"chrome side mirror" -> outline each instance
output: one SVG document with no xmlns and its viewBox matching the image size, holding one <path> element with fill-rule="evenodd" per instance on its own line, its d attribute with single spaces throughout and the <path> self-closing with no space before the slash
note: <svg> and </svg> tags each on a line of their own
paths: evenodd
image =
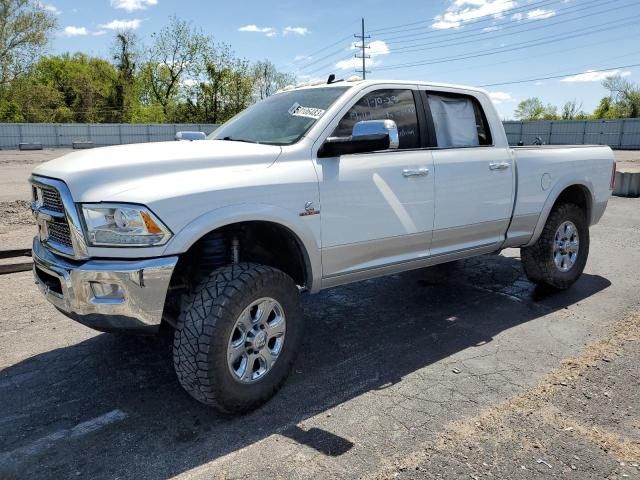
<svg viewBox="0 0 640 480">
<path fill-rule="evenodd" d="M 198 141 L 206 139 L 206 135 L 204 132 L 190 131 L 180 131 L 176 133 L 175 138 L 176 141 Z"/>
<path fill-rule="evenodd" d="M 399 149 L 399 135 L 396 123 L 393 120 L 387 119 L 385 120 L 370 120 L 357 122 L 354 126 L 352 132 L 352 138 L 356 141 L 358 137 L 376 135 L 383 135 L 387 134 L 389 138 L 389 149 Z"/>
</svg>

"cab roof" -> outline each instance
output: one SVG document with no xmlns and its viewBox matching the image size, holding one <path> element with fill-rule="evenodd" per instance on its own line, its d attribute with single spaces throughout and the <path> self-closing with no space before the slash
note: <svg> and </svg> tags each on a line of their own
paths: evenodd
<svg viewBox="0 0 640 480">
<path fill-rule="evenodd" d="M 344 80 L 335 81 L 329 84 L 324 81 L 319 80 L 301 84 L 288 86 L 278 92 L 297 90 L 303 89 L 324 88 L 352 86 L 357 85 L 361 87 L 366 87 L 370 85 L 380 85 L 389 84 L 413 86 L 424 86 L 428 87 L 456 89 L 487 94 L 486 90 L 476 87 L 463 85 L 423 81 L 384 79 L 364 80 L 359 77 L 351 77 Z"/>
</svg>

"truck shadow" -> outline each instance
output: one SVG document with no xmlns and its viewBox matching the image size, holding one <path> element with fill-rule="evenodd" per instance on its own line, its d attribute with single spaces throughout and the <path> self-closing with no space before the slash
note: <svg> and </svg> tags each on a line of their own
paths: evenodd
<svg viewBox="0 0 640 480">
<path fill-rule="evenodd" d="M 607 288 L 611 283 L 603 277 L 585 274 L 571 290 L 559 293 L 542 292 L 523 278 L 519 260 L 501 256 L 489 256 L 430 269 L 421 270 L 337 288 L 305 299 L 307 327 L 304 344 L 289 381 L 274 399 L 256 412 L 240 417 L 225 417 L 191 399 L 179 386 L 172 369 L 169 341 L 163 339 L 127 337 L 103 334 L 77 344 L 41 354 L 5 369 L 0 375 L 1 412 L 0 423 L 0 478 L 62 478 L 75 474 L 85 478 L 170 478 L 274 435 L 281 435 L 330 456 L 339 456 L 354 446 L 350 440 L 318 428 L 307 429 L 299 423 L 369 391 L 384 390 L 408 375 L 462 351 L 490 342 L 501 332 L 574 304 Z M 53 434 L 114 410 L 124 412 L 124 419 L 86 435 L 42 442 Z"/>
</svg>

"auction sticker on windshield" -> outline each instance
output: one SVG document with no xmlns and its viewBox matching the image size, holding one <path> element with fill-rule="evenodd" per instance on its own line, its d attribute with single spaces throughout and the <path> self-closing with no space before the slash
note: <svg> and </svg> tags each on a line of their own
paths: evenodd
<svg viewBox="0 0 640 480">
<path fill-rule="evenodd" d="M 325 110 L 317 108 L 307 107 L 302 106 L 297 102 L 292 105 L 288 111 L 290 115 L 294 116 L 318 119 L 325 113 Z"/>
</svg>

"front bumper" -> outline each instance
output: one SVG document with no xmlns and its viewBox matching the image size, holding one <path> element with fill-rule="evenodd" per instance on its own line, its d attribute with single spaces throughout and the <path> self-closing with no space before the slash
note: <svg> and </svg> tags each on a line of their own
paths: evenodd
<svg viewBox="0 0 640 480">
<path fill-rule="evenodd" d="M 153 333 L 161 323 L 165 300 L 173 271 L 178 260 L 177 256 L 138 260 L 91 260 L 80 262 L 71 261 L 55 255 L 43 246 L 37 236 L 33 243 L 34 278 L 42 293 L 56 308 L 71 318 L 85 325 L 100 331 L 130 331 L 144 333 Z"/>
</svg>

